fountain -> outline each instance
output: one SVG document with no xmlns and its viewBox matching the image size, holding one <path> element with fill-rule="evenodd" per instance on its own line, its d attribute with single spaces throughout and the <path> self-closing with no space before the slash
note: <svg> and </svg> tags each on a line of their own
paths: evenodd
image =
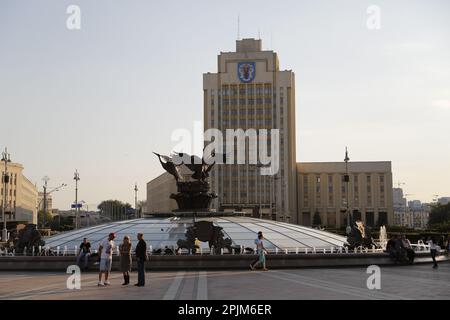
<svg viewBox="0 0 450 320">
<path fill-rule="evenodd" d="M 371 235 L 370 228 L 365 228 L 363 221 L 356 221 L 351 224 L 349 231 L 350 231 L 347 237 L 347 242 L 346 246 L 351 250 L 361 246 L 364 248 L 369 248 L 373 245 L 375 245 L 374 241 Z"/>
<path fill-rule="evenodd" d="M 386 228 L 385 226 L 380 226 L 379 238 L 379 242 L 380 246 L 384 249 L 386 248 L 387 240 L 388 242 Z"/>
</svg>

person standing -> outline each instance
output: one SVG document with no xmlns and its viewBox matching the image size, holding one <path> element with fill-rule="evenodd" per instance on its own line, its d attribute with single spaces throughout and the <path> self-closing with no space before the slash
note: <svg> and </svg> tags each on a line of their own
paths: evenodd
<svg viewBox="0 0 450 320">
<path fill-rule="evenodd" d="M 438 268 L 438 265 L 436 260 L 437 246 L 434 241 L 434 238 L 430 237 L 429 236 L 427 243 L 428 244 L 430 248 L 430 252 L 433 262 L 433 268 Z"/>
<path fill-rule="evenodd" d="M 140 287 L 146 286 L 145 285 L 145 262 L 148 258 L 147 257 L 147 245 L 143 238 L 143 234 L 142 233 L 138 233 L 137 235 L 138 243 L 135 250 L 137 262 L 138 272 L 138 282 L 134 285 Z"/>
<path fill-rule="evenodd" d="M 251 264 L 250 267 L 253 270 L 255 270 L 256 266 L 260 264 L 262 264 L 263 268 L 262 270 L 264 271 L 268 271 L 268 269 L 266 267 L 266 261 L 265 256 L 267 252 L 265 248 L 263 242 L 263 238 L 264 240 L 262 233 L 258 233 L 258 238 L 256 242 L 257 246 L 258 260 L 255 264 Z"/>
<path fill-rule="evenodd" d="M 450 234 L 447 238 L 446 245 L 445 244 L 445 249 L 447 253 L 447 255 L 450 255 Z"/>
<path fill-rule="evenodd" d="M 106 239 L 100 244 L 99 248 L 98 253 L 100 257 L 100 266 L 99 279 L 98 286 L 103 286 L 110 285 L 108 278 L 111 271 L 113 250 L 115 249 L 114 239 L 116 234 L 110 233 Z M 105 280 L 106 281 L 102 282 L 102 275 L 105 274 Z"/>
<path fill-rule="evenodd" d="M 83 238 L 83 242 L 80 245 L 78 254 L 77 259 L 77 264 L 79 267 L 81 259 L 85 258 L 84 259 L 84 266 L 83 270 L 86 271 L 88 266 L 88 260 L 91 253 L 90 248 L 91 248 L 91 244 L 87 241 L 87 238 Z"/>
<path fill-rule="evenodd" d="M 120 255 L 120 268 L 123 274 L 124 279 L 124 283 L 121 285 L 128 285 L 129 283 L 130 278 L 129 273 L 131 270 L 132 258 L 131 254 L 132 244 L 130 240 L 129 236 L 125 236 L 122 243 L 119 247 Z"/>
</svg>

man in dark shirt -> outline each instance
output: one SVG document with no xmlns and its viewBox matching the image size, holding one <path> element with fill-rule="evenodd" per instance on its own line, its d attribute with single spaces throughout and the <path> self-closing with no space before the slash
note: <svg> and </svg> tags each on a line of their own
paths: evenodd
<svg viewBox="0 0 450 320">
<path fill-rule="evenodd" d="M 84 270 L 87 270 L 88 264 L 88 260 L 91 253 L 90 251 L 91 245 L 87 240 L 87 238 L 84 238 L 82 243 L 80 245 L 78 254 L 77 259 L 77 264 L 79 267 L 80 261 L 80 260 L 84 258 Z"/>
<path fill-rule="evenodd" d="M 145 262 L 148 258 L 147 257 L 147 245 L 143 238 L 143 234 L 138 232 L 137 237 L 138 241 L 139 240 L 135 250 L 137 262 L 138 272 L 138 282 L 134 285 L 140 287 L 145 285 Z"/>
</svg>

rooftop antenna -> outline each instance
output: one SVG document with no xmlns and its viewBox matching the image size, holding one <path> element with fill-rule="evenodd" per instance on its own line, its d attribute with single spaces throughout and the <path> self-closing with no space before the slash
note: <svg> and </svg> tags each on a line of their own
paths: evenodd
<svg viewBox="0 0 450 320">
<path fill-rule="evenodd" d="M 237 40 L 240 40 L 240 15 L 238 15 L 237 24 Z"/>
</svg>

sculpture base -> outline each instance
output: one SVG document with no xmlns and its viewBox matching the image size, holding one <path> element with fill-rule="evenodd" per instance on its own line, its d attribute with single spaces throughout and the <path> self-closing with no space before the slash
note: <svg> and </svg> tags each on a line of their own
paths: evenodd
<svg viewBox="0 0 450 320">
<path fill-rule="evenodd" d="M 189 181 L 185 182 L 178 182 L 177 185 L 178 189 L 178 193 L 174 194 L 171 194 L 170 198 L 174 199 L 177 203 L 178 209 L 173 211 L 208 211 L 212 200 L 218 196 L 214 193 L 207 192 L 209 191 L 209 183 L 205 181 Z"/>
</svg>

